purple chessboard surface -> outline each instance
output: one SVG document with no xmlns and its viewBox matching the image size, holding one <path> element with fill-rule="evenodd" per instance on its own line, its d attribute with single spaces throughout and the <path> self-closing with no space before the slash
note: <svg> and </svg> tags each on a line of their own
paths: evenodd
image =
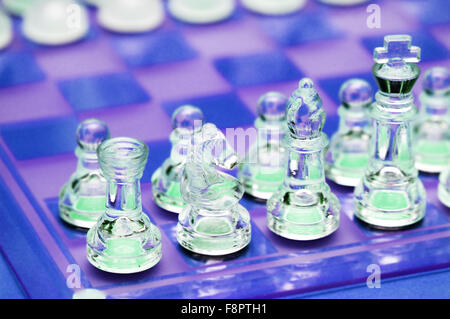
<svg viewBox="0 0 450 319">
<path fill-rule="evenodd" d="M 85 39 L 74 44 L 57 47 L 40 46 L 27 41 L 20 32 L 21 20 L 14 18 L 15 35 L 10 47 L 0 52 L 0 212 L 3 220 L 0 224 L 0 261 L 6 263 L 26 296 L 33 298 L 71 298 L 74 291 L 85 288 L 101 289 L 109 298 L 239 298 L 280 297 L 367 282 L 369 264 L 379 265 L 384 279 L 450 267 L 450 211 L 437 200 L 438 175 L 420 174 L 427 192 L 427 212 L 423 223 L 411 229 L 392 232 L 373 231 L 353 218 L 352 189 L 328 182 L 342 204 L 340 228 L 329 237 L 309 242 L 289 241 L 273 234 L 267 229 L 265 205 L 244 197 L 242 203 L 249 211 L 252 218 L 252 241 L 248 248 L 235 255 L 211 258 L 190 253 L 178 246 L 175 237 L 177 215 L 164 211 L 153 203 L 150 176 L 170 153 L 171 114 L 176 107 L 186 103 L 194 104 L 202 109 L 208 122 L 213 122 L 221 129 L 252 126 L 256 116 L 256 102 L 261 95 L 269 91 L 278 91 L 288 95 L 295 89 L 300 78 L 307 76 L 314 80 L 328 115 L 324 131 L 330 136 L 337 130 L 338 87 L 349 78 L 358 77 L 368 80 L 376 88 L 371 72 L 373 48 L 382 45 L 385 34 L 411 34 L 414 45 L 422 47 L 422 72 L 434 66 L 450 66 L 450 33 L 449 3 L 445 0 L 388 0 L 376 2 L 381 8 L 381 28 L 367 28 L 367 6 L 343 7 L 326 6 L 310 0 L 304 9 L 295 14 L 279 17 L 268 17 L 251 13 L 239 6 L 231 18 L 221 23 L 198 26 L 178 22 L 168 14 L 162 26 L 155 31 L 137 35 L 114 34 L 101 29 L 96 22 L 95 9 L 90 8 L 91 28 Z M 63 223 L 58 216 L 58 197 L 60 189 L 76 168 L 75 129 L 82 120 L 93 117 L 106 121 L 113 137 L 128 136 L 143 140 L 149 147 L 149 159 L 142 181 L 143 209 L 162 232 L 163 257 L 156 267 L 138 274 L 120 275 L 103 272 L 90 265 L 86 258 L 86 234 Z M 67 283 L 74 269 L 79 269 L 80 285 L 74 288 Z M 421 90 L 420 79 L 414 90 L 416 98 Z"/>
</svg>

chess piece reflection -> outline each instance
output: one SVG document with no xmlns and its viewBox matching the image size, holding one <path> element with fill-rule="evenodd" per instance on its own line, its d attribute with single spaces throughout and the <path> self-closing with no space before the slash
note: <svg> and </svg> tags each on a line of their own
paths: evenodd
<svg viewBox="0 0 450 319">
<path fill-rule="evenodd" d="M 348 186 L 356 186 L 362 177 L 369 158 L 369 150 L 371 131 L 371 127 L 367 111 L 372 101 L 372 89 L 366 81 L 359 79 L 350 79 L 342 85 L 339 93 L 341 104 L 338 110 L 340 121 L 338 132 L 333 135 L 326 157 L 326 176 L 338 184 Z"/>
<path fill-rule="evenodd" d="M 271 231 L 283 237 L 296 240 L 312 240 L 328 236 L 338 228 L 339 224 L 340 205 L 336 196 L 330 191 L 330 187 L 326 184 L 323 163 L 323 151 L 328 143 L 328 138 L 322 131 L 326 115 L 322 108 L 322 102 L 310 79 L 305 78 L 300 81 L 298 90 L 294 91 L 289 101 L 287 112 L 287 121 L 289 130 L 284 141 L 287 152 L 287 160 L 285 166 L 285 174 L 282 186 L 267 202 L 267 223 Z"/>
<path fill-rule="evenodd" d="M 257 141 L 250 148 L 243 163 L 239 167 L 239 178 L 244 186 L 246 193 L 258 199 L 267 200 L 276 192 L 283 180 L 284 172 L 285 150 L 282 145 L 281 141 L 286 131 L 286 114 L 287 98 L 282 94 L 275 92 L 269 92 L 261 97 L 258 103 L 258 117 L 255 122 L 255 126 L 257 130 Z"/>
<path fill-rule="evenodd" d="M 109 138 L 109 131 L 105 123 L 99 120 L 93 119 L 89 119 L 82 122 L 77 129 L 77 146 L 75 153 L 78 158 L 78 162 L 77 169 L 60 191 L 59 202 L 60 217 L 66 222 L 74 226 L 85 228 L 89 228 L 95 224 L 99 216 L 104 212 L 105 206 L 106 181 L 100 168 L 97 155 L 97 148 L 101 143 Z"/>
<path fill-rule="evenodd" d="M 182 195 L 187 205 L 179 215 L 179 220 L 177 228 L 177 239 L 181 246 L 196 253 L 207 255 L 222 255 L 234 253 L 247 246 L 251 238 L 251 229 L 249 213 L 239 202 L 244 192 L 243 186 L 236 178 L 221 171 L 217 168 L 231 169 L 238 164 L 238 158 L 235 152 L 230 146 L 223 135 L 213 124 L 208 123 L 203 126 L 201 131 L 194 135 L 194 141 L 189 153 L 189 157 L 184 170 L 181 186 Z"/>
</svg>

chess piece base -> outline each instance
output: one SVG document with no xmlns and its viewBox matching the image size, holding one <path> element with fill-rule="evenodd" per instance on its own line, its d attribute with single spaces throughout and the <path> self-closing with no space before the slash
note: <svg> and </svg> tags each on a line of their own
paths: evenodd
<svg viewBox="0 0 450 319">
<path fill-rule="evenodd" d="M 228 18 L 232 15 L 235 8 L 235 0 L 228 0 L 217 2 L 217 5 L 215 5 L 210 8 L 197 8 L 193 9 L 188 5 L 184 4 L 184 0 L 171 0 L 168 4 L 168 9 L 171 14 L 177 19 L 184 22 L 195 24 L 205 24 L 217 22 L 222 21 Z"/>
<path fill-rule="evenodd" d="M 255 198 L 261 200 L 268 200 L 278 189 L 282 183 L 284 175 L 284 169 L 277 167 L 267 167 L 261 166 L 254 164 L 244 164 L 239 173 L 239 178 L 243 185 L 246 193 Z"/>
<path fill-rule="evenodd" d="M 318 193 L 305 189 L 296 191 L 288 190 L 277 193 L 268 201 L 267 208 L 267 223 L 270 230 L 280 236 L 289 239 L 302 241 L 319 239 L 329 235 L 339 228 L 339 217 L 340 205 L 337 198 L 330 190 L 327 185 L 325 191 Z"/>
<path fill-rule="evenodd" d="M 450 208 L 450 193 L 448 189 L 446 189 L 444 185 L 440 184 L 439 183 L 438 190 L 438 197 L 441 202 L 441 203 Z"/>
<path fill-rule="evenodd" d="M 105 211 L 105 184 L 106 182 L 101 174 L 93 173 L 89 173 L 89 174 L 73 178 L 66 184 L 62 187 L 59 197 L 59 210 L 61 219 L 73 226 L 88 229 L 95 225 L 98 219 Z M 75 184 L 75 190 L 73 187 Z"/>
<path fill-rule="evenodd" d="M 379 176 L 383 176 L 383 173 L 373 174 L 375 176 L 365 176 L 358 186 L 355 189 L 354 195 L 355 203 L 355 216 L 364 222 L 375 228 L 388 229 L 396 229 L 410 226 L 420 221 L 425 216 L 426 200 L 426 194 L 423 186 L 421 182 L 418 178 L 405 178 L 403 179 L 395 178 L 395 170 L 390 169 L 391 178 L 393 182 L 384 181 L 379 180 Z"/>
<path fill-rule="evenodd" d="M 186 205 L 182 197 L 180 190 L 180 182 L 171 182 L 166 192 L 163 192 L 158 189 L 158 184 L 161 177 L 161 169 L 156 170 L 151 179 L 152 181 L 152 191 L 154 200 L 157 205 L 162 208 L 166 210 L 177 214 L 181 213 L 181 212 Z"/>
<path fill-rule="evenodd" d="M 368 154 L 356 154 L 354 155 L 345 155 L 339 156 L 338 160 L 334 163 L 329 163 L 327 160 L 325 167 L 325 171 L 327 178 L 331 180 L 340 185 L 353 187 L 357 186 L 361 179 L 364 174 L 364 169 L 368 161 Z"/>
<path fill-rule="evenodd" d="M 179 216 L 179 222 L 177 228 L 177 239 L 180 245 L 190 251 L 200 254 L 212 256 L 217 256 L 230 254 L 239 251 L 249 244 L 251 237 L 251 231 L 250 216 L 248 212 L 242 205 L 238 204 L 229 211 L 213 212 L 199 209 L 198 211 L 193 210 L 191 206 L 187 206 Z"/>
<path fill-rule="evenodd" d="M 441 172 L 447 168 L 450 158 L 450 144 L 446 141 L 435 142 L 431 141 L 419 141 L 415 149 L 415 167 L 419 170 L 423 172 L 432 173 L 437 173 Z"/>
<path fill-rule="evenodd" d="M 99 220 L 96 225 L 89 230 L 87 236 L 87 256 L 88 260 L 93 266 L 106 272 L 126 274 L 131 273 L 141 272 L 153 267 L 159 262 L 162 256 L 161 247 L 161 234 L 157 227 L 152 224 L 146 215 L 139 213 L 134 218 L 124 217 L 112 218 L 105 214 Z M 144 224 L 145 231 L 141 230 Z"/>
</svg>

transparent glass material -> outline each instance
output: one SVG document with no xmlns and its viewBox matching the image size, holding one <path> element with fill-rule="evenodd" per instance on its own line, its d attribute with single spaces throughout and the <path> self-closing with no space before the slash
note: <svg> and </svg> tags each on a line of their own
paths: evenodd
<svg viewBox="0 0 450 319">
<path fill-rule="evenodd" d="M 139 141 L 131 138 L 113 138 L 102 143 L 98 149 L 98 154 L 102 170 L 107 181 L 106 209 L 95 225 L 87 233 L 87 257 L 90 263 L 101 270 L 114 273 L 133 273 L 143 271 L 152 267 L 161 260 L 161 234 L 157 227 L 151 223 L 147 215 L 142 212 L 140 181 L 147 161 L 148 149 L 146 145 Z"/>
<path fill-rule="evenodd" d="M 269 92 L 261 97 L 258 103 L 258 117 L 255 122 L 255 126 L 257 131 L 257 141 L 250 148 L 245 158 L 244 162 L 239 165 L 239 171 L 238 175 L 240 180 L 244 186 L 246 193 L 257 199 L 264 200 L 269 199 L 282 183 L 284 175 L 285 150 L 282 145 L 281 141 L 286 131 L 286 114 L 287 98 L 280 93 L 274 92 Z"/>
<path fill-rule="evenodd" d="M 436 67 L 429 70 L 424 76 L 423 85 L 424 90 L 420 96 L 421 106 L 419 116 L 415 122 L 413 131 L 414 136 L 415 167 L 421 171 L 432 173 L 438 173 L 444 171 L 450 161 L 450 71 L 442 67 Z"/>
<path fill-rule="evenodd" d="M 373 122 L 373 137 L 371 141 L 370 160 L 360 184 L 355 188 L 354 196 L 355 206 L 355 214 L 359 219 L 373 227 L 391 229 L 409 226 L 418 222 L 424 217 L 426 205 L 426 194 L 415 167 L 412 149 L 412 134 L 411 123 L 417 115 L 417 109 L 413 102 L 412 88 L 420 74 L 420 69 L 413 62 L 418 62 L 420 58 L 420 49 L 416 47 L 411 47 L 411 37 L 406 35 L 385 36 L 385 47 L 375 49 L 375 64 L 372 70 L 380 90 L 376 95 L 376 102 L 372 104 L 369 112 Z"/>
<path fill-rule="evenodd" d="M 367 2 L 371 1 L 369 0 L 317 0 L 323 3 L 332 5 L 341 6 L 348 6 L 361 4 Z"/>
<path fill-rule="evenodd" d="M 87 10 L 82 6 L 73 0 L 35 0 L 24 13 L 22 27 L 23 33 L 29 40 L 39 44 L 48 45 L 61 45 L 71 43 L 79 40 L 86 35 L 89 29 L 89 22 Z M 73 18 L 76 13 L 76 19 Z"/>
<path fill-rule="evenodd" d="M 179 215 L 179 219 L 177 227 L 177 239 L 181 246 L 195 253 L 214 256 L 230 254 L 239 251 L 249 244 L 251 237 L 251 228 L 249 212 L 238 202 L 243 197 L 244 189 L 241 183 L 236 178 L 221 171 L 217 168 L 232 169 L 238 164 L 238 158 L 235 152 L 227 142 L 223 134 L 212 124 L 207 123 L 203 126 L 202 130 L 194 135 L 194 143 L 189 153 L 189 157 L 185 167 L 181 184 L 182 195 L 187 205 Z"/>
<path fill-rule="evenodd" d="M 340 120 L 338 132 L 333 135 L 325 159 L 325 168 L 326 176 L 338 184 L 346 186 L 356 186 L 362 177 L 369 158 L 369 150 L 371 131 L 371 127 L 367 111 L 372 101 L 372 89 L 366 81 L 359 79 L 350 79 L 342 85 L 339 93 L 341 104 L 338 110 Z"/>
<path fill-rule="evenodd" d="M 3 0 L 3 4 L 7 10 L 13 14 L 20 16 L 21 15 L 32 5 L 32 3 L 36 1 L 37 0 Z"/>
<path fill-rule="evenodd" d="M 111 31 L 122 33 L 129 33 L 144 32 L 152 30 L 160 26 L 164 20 L 165 16 L 165 13 L 162 0 L 108 0 L 104 1 L 97 1 L 99 6 L 98 17 L 99 24 L 103 27 Z"/>
<path fill-rule="evenodd" d="M 77 146 L 75 153 L 78 158 L 78 163 L 77 168 L 68 181 L 61 189 L 59 197 L 59 205 L 60 217 L 66 222 L 74 226 L 82 228 L 90 228 L 95 224 L 99 216 L 104 212 L 105 206 L 106 180 L 101 171 L 97 155 L 97 147 L 104 141 L 109 138 L 109 131 L 105 123 L 96 119 L 89 119 L 82 122 L 77 129 Z"/>
<path fill-rule="evenodd" d="M 280 15 L 289 14 L 295 12 L 299 10 L 306 4 L 306 0 L 242 0 L 242 4 L 248 9 L 257 13 L 269 15 Z"/>
<path fill-rule="evenodd" d="M 441 173 L 439 177 L 438 196 L 440 201 L 446 206 L 450 208 L 450 163 L 449 165 L 446 170 L 445 170 Z"/>
<path fill-rule="evenodd" d="M 9 45 L 12 39 L 13 34 L 12 27 L 11 19 L 3 12 L 1 8 L 0 9 L 0 50 L 1 50 Z"/>
<path fill-rule="evenodd" d="M 224 20 L 233 14 L 236 4 L 236 0 L 169 0 L 168 5 L 168 9 L 174 17 L 182 21 L 195 24 L 211 23 Z"/>
<path fill-rule="evenodd" d="M 179 107 L 173 114 L 172 119 L 172 125 L 174 129 L 170 136 L 170 140 L 172 144 L 171 155 L 154 173 L 151 177 L 153 197 L 156 204 L 166 210 L 176 213 L 180 213 L 186 204 L 182 197 L 180 188 L 182 176 L 194 132 L 201 130 L 204 117 L 200 109 L 189 105 Z"/>
<path fill-rule="evenodd" d="M 322 131 L 326 115 L 322 108 L 322 101 L 313 86 L 313 82 L 306 78 L 300 81 L 299 87 L 290 97 L 287 113 L 287 120 L 289 131 L 283 142 L 287 151 L 287 159 L 285 163 L 285 173 L 282 185 L 279 189 L 267 202 L 267 223 L 270 230 L 283 237 L 295 240 L 313 240 L 327 236 L 334 232 L 339 226 L 340 203 L 335 195 L 330 191 L 330 187 L 326 183 L 323 162 L 323 151 L 328 143 L 328 138 Z"/>
</svg>

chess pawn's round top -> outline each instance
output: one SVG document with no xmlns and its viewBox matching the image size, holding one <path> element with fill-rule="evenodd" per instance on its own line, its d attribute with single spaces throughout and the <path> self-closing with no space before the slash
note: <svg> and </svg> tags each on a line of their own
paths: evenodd
<svg viewBox="0 0 450 319">
<path fill-rule="evenodd" d="M 372 101 L 373 92 L 370 84 L 361 79 L 350 79 L 343 83 L 339 92 L 339 96 L 341 103 L 338 112 L 340 118 L 338 131 L 332 136 L 330 146 L 325 157 L 325 166 L 326 176 L 338 184 L 348 186 L 356 186 L 359 182 L 363 174 L 368 162 L 371 131 L 370 123 L 367 111 Z"/>
<path fill-rule="evenodd" d="M 306 0 L 243 0 L 242 3 L 247 9 L 261 14 L 268 15 L 280 15 L 289 14 L 295 12 L 299 10 L 306 4 Z"/>
<path fill-rule="evenodd" d="M 284 122 L 286 118 L 286 108 L 288 100 L 283 94 L 276 92 L 269 92 L 260 97 L 258 102 L 257 109 L 258 115 L 261 120 L 265 122 L 272 123 L 276 123 L 282 121 Z"/>
<path fill-rule="evenodd" d="M 77 127 L 76 138 L 78 146 L 75 151 L 78 161 L 78 165 L 76 170 L 69 180 L 63 187 L 60 193 L 59 200 L 60 217 L 67 223 L 80 228 L 89 228 L 94 225 L 100 215 L 104 212 L 105 204 L 105 195 L 106 181 L 100 169 L 97 154 L 97 150 L 99 145 L 109 138 L 109 131 L 107 125 L 102 121 L 95 119 L 89 119 L 84 121 Z"/>
<path fill-rule="evenodd" d="M 23 14 L 36 0 L 3 0 L 3 4 L 8 11 L 15 15 L 19 16 Z"/>
<path fill-rule="evenodd" d="M 79 40 L 85 36 L 89 29 L 89 24 L 88 15 L 86 9 L 75 1 L 71 0 L 36 0 L 24 14 L 23 19 L 24 19 L 22 27 L 24 35 L 30 40 L 38 44 L 51 45 L 61 45 L 70 43 Z"/>
<path fill-rule="evenodd" d="M 346 109 L 353 111 L 362 111 L 370 105 L 372 101 L 373 97 L 373 92 L 372 88 L 369 83 L 364 80 L 360 79 L 351 79 L 343 83 L 340 89 L 339 94 L 340 101 L 342 106 Z"/>
<path fill-rule="evenodd" d="M 155 29 L 161 25 L 165 17 L 164 9 L 161 0 L 108 0 L 99 2 L 98 21 L 101 26 L 108 30 L 121 33 L 136 33 L 149 31 Z"/>
<path fill-rule="evenodd" d="M 202 128 L 204 119 L 204 115 L 200 109 L 191 105 L 185 105 L 176 109 L 172 116 L 172 124 L 173 130 L 170 136 L 170 140 L 172 144 L 170 157 L 166 159 L 162 165 L 153 174 L 151 180 L 153 197 L 156 204 L 165 210 L 176 213 L 180 213 L 186 204 L 182 197 L 180 187 L 181 180 L 188 152 L 192 142 L 192 136 L 195 132 L 199 132 Z"/>
<path fill-rule="evenodd" d="M 168 5 L 168 10 L 175 18 L 184 22 L 196 24 L 202 24 L 218 22 L 227 19 L 233 12 L 235 8 L 235 0 L 169 0 Z"/>
<path fill-rule="evenodd" d="M 426 72 L 423 79 L 423 91 L 420 96 L 421 105 L 419 119 L 415 122 L 413 131 L 415 141 L 414 145 L 415 161 L 416 168 L 422 171 L 430 173 L 438 173 L 443 171 L 447 166 L 450 161 L 450 71 L 442 67 L 434 67 Z"/>
<path fill-rule="evenodd" d="M 82 122 L 79 126 L 76 133 L 77 137 L 77 143 L 81 150 L 87 152 L 96 152 L 100 144 L 105 140 L 109 139 L 110 135 L 109 130 L 105 122 L 95 119 L 89 119 Z"/>
<path fill-rule="evenodd" d="M 10 44 L 11 41 L 13 36 L 12 25 L 10 18 L 0 9 L 0 50 L 4 49 L 6 47 Z"/>
<path fill-rule="evenodd" d="M 194 106 L 190 105 L 185 105 L 176 109 L 172 116 L 172 125 L 173 129 L 178 129 L 192 131 L 196 131 L 201 129 L 203 124 L 204 118 L 202 111 L 198 108 Z"/>
<path fill-rule="evenodd" d="M 304 78 L 299 83 L 299 87 L 291 96 L 287 112 L 288 127 L 292 135 L 300 139 L 309 139 L 318 137 L 322 131 L 326 115 L 322 108 L 322 100 L 315 89 L 312 80 L 308 78 Z"/>
<path fill-rule="evenodd" d="M 423 82 L 423 86 L 425 93 L 431 96 L 450 96 L 450 72 L 447 68 L 441 67 L 434 67 L 427 71 L 424 76 Z"/>
</svg>

